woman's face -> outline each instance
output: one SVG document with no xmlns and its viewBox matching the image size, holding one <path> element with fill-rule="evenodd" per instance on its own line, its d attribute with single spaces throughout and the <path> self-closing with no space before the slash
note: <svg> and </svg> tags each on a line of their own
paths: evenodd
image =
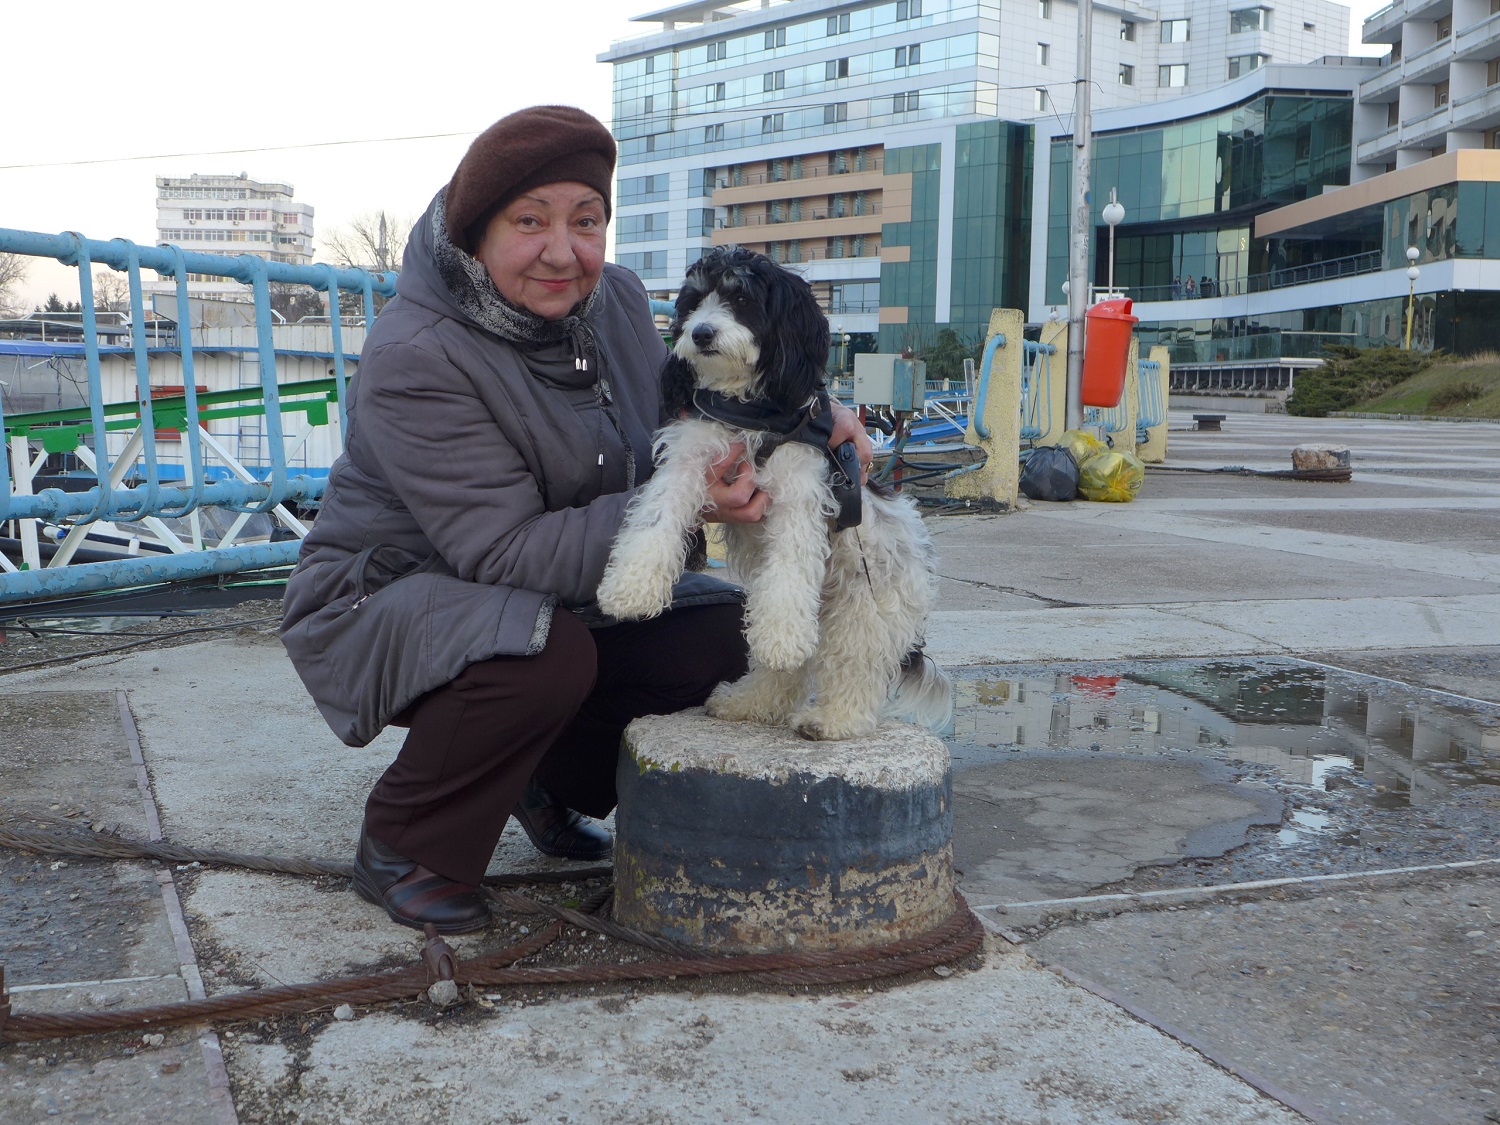
<svg viewBox="0 0 1500 1125">
<path fill-rule="evenodd" d="M 485 267 L 500 293 L 512 303 L 548 320 L 560 319 L 589 294 L 598 283 L 604 265 L 606 217 L 604 200 L 595 189 L 578 182 L 558 182 L 527 190 L 492 217 L 474 255 Z"/>
</svg>

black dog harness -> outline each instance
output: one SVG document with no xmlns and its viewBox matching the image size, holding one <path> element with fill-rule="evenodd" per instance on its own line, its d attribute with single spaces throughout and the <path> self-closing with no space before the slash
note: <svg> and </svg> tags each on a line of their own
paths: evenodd
<svg viewBox="0 0 1500 1125">
<path fill-rule="evenodd" d="M 694 389 L 691 408 L 697 416 L 741 430 L 766 434 L 756 454 L 756 466 L 763 465 L 773 452 L 784 444 L 796 442 L 819 449 L 831 463 L 830 485 L 839 508 L 834 529 L 840 531 L 861 525 L 862 517 L 862 493 L 856 447 L 852 441 L 843 442 L 836 451 L 829 448 L 833 417 L 827 391 L 820 388 L 808 401 L 789 411 L 764 401 L 746 401 L 703 389 Z"/>
</svg>

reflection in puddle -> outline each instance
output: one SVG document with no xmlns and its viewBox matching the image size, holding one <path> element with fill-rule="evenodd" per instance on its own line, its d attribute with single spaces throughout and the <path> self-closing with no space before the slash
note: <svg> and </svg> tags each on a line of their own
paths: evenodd
<svg viewBox="0 0 1500 1125">
<path fill-rule="evenodd" d="M 953 737 L 959 742 L 1005 749 L 1075 748 L 1131 753 L 1210 749 L 1225 757 L 1272 767 L 1289 780 L 1325 791 L 1362 781 L 1377 807 L 1420 805 L 1439 799 L 1453 787 L 1476 784 L 1500 785 L 1500 708 L 1461 709 L 1433 701 L 1431 694 L 1358 675 L 1287 661 L 1201 662 L 1175 661 L 1073 668 L 1024 668 L 1000 677 L 980 671 L 955 676 L 958 708 Z M 1301 812 L 1282 830 L 1296 838 L 1325 828 L 1315 813 Z"/>
</svg>

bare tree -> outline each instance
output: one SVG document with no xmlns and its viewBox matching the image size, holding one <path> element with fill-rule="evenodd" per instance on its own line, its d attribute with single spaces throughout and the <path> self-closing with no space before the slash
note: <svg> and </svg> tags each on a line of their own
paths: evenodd
<svg viewBox="0 0 1500 1125">
<path fill-rule="evenodd" d="M 19 287 L 28 274 L 29 258 L 20 254 L 0 253 L 0 316 L 10 317 L 23 315 L 25 309 L 24 304 L 19 295 Z"/>
<path fill-rule="evenodd" d="M 324 239 L 324 250 L 340 266 L 382 271 L 399 269 L 404 248 L 412 226 L 412 220 L 392 215 L 382 210 L 357 216 L 348 224 L 337 229 Z"/>
<path fill-rule="evenodd" d="M 100 268 L 93 272 L 93 303 L 96 311 L 126 312 L 130 309 L 129 283 L 126 276 L 108 268 Z"/>
</svg>

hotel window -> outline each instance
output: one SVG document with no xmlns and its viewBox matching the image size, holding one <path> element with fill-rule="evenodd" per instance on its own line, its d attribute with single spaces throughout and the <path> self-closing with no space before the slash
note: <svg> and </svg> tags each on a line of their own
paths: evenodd
<svg viewBox="0 0 1500 1125">
<path fill-rule="evenodd" d="M 907 47 L 899 47 L 895 49 L 894 66 L 903 67 L 910 65 L 917 65 L 920 61 L 921 44 L 914 44 Z"/>
<path fill-rule="evenodd" d="M 1171 20 L 1163 20 L 1161 24 L 1161 42 L 1167 43 L 1189 42 L 1190 34 L 1189 19 L 1173 19 Z"/>
<path fill-rule="evenodd" d="M 1119 65 L 1117 80 L 1120 85 L 1130 86 L 1134 85 L 1134 66 L 1129 64 L 1123 63 Z"/>
<path fill-rule="evenodd" d="M 1120 29 L 1120 40 L 1132 42 L 1136 41 L 1136 22 L 1129 19 L 1122 19 Z"/>
<path fill-rule="evenodd" d="M 705 101 L 712 102 L 723 100 L 725 98 L 726 86 L 725 82 L 711 83 L 704 88 L 705 94 Z"/>
<path fill-rule="evenodd" d="M 1489 60 L 1487 67 L 1487 86 L 1493 86 L 1500 82 L 1500 58 Z"/>
<path fill-rule="evenodd" d="M 712 62 L 725 59 L 727 55 L 727 40 L 710 43 L 706 46 L 707 62 Z"/>
<path fill-rule="evenodd" d="M 647 94 L 644 99 L 644 113 L 649 114 L 654 112 L 654 95 Z"/>
<path fill-rule="evenodd" d="M 1038 12 L 1039 18 L 1048 20 L 1052 19 L 1052 0 L 1038 0 Z"/>
<path fill-rule="evenodd" d="M 1041 42 L 1037 43 L 1036 60 L 1038 66 L 1045 66 L 1049 65 L 1050 59 L 1050 44 Z"/>
<path fill-rule="evenodd" d="M 1447 105 L 1450 99 L 1449 82 L 1445 80 L 1433 85 L 1433 96 L 1434 108 L 1440 108 Z"/>
<path fill-rule="evenodd" d="M 1034 94 L 1034 110 L 1044 112 L 1049 109 L 1049 97 L 1046 89 L 1040 87 L 1035 89 Z"/>
<path fill-rule="evenodd" d="M 850 32 L 850 13 L 844 13 L 827 17 L 826 35 L 833 35 Z"/>
<path fill-rule="evenodd" d="M 832 124 L 847 121 L 848 103 L 835 103 L 824 106 L 824 124 Z"/>
<path fill-rule="evenodd" d="M 764 49 L 768 50 L 784 46 L 786 42 L 786 29 L 785 26 L 768 30 L 764 34 Z"/>
<path fill-rule="evenodd" d="M 1259 30 L 1270 30 L 1271 24 L 1271 13 L 1270 9 L 1262 7 L 1234 10 L 1230 12 L 1230 34 Z"/>
<path fill-rule="evenodd" d="M 762 116 L 761 131 L 764 134 L 782 131 L 784 127 L 784 115 L 780 113 L 767 115 Z"/>
<path fill-rule="evenodd" d="M 1173 64 L 1159 66 L 1159 86 L 1164 88 L 1169 87 L 1185 87 L 1187 83 L 1187 75 L 1188 69 L 1186 64 Z"/>
<path fill-rule="evenodd" d="M 1388 104 L 1387 121 L 1388 127 L 1394 127 L 1400 124 L 1399 101 L 1394 101 Z"/>
<path fill-rule="evenodd" d="M 711 125 L 706 126 L 704 130 L 704 144 L 720 142 L 724 140 L 724 124 Z"/>
<path fill-rule="evenodd" d="M 1442 17 L 1436 21 L 1436 40 L 1441 41 L 1449 38 L 1452 33 L 1452 18 L 1451 14 Z"/>
<path fill-rule="evenodd" d="M 920 18 L 922 14 L 922 0 L 898 0 L 896 10 L 896 17 L 897 21 Z"/>
<path fill-rule="evenodd" d="M 893 112 L 898 113 L 913 111 L 918 108 L 919 100 L 919 93 L 914 91 L 906 93 L 898 93 L 893 96 Z"/>
<path fill-rule="evenodd" d="M 849 59 L 845 58 L 826 60 L 825 67 L 825 80 L 833 80 L 849 77 Z"/>
<path fill-rule="evenodd" d="M 645 58 L 644 73 L 649 75 L 654 73 L 654 64 L 655 60 L 654 56 Z"/>
<path fill-rule="evenodd" d="M 785 70 L 779 70 L 774 72 L 770 72 L 764 75 L 763 80 L 763 92 L 771 92 L 785 88 Z"/>
<path fill-rule="evenodd" d="M 1228 78 L 1233 79 L 1256 70 L 1265 65 L 1269 57 L 1260 53 L 1240 56 L 1230 57 L 1228 61 Z"/>
</svg>

